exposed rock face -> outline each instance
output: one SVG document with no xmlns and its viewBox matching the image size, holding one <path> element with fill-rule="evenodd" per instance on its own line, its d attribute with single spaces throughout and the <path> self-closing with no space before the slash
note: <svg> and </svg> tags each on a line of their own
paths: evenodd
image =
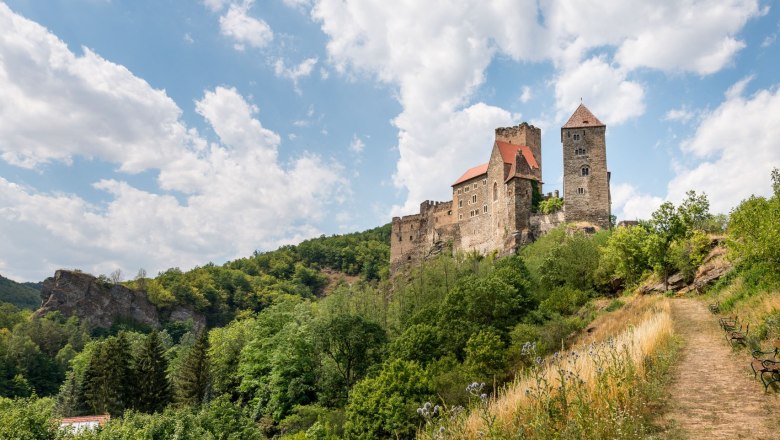
<svg viewBox="0 0 780 440">
<path fill-rule="evenodd" d="M 60 311 L 65 317 L 77 316 L 82 322 L 86 322 L 90 328 L 110 328 L 116 320 L 126 320 L 156 328 L 161 328 L 161 317 L 156 307 L 148 299 L 145 292 L 133 290 L 121 285 L 114 285 L 104 282 L 89 274 L 66 270 L 58 270 L 54 276 L 45 280 L 41 291 L 42 307 L 35 312 L 34 317 L 41 317 L 52 311 Z M 203 316 L 186 307 L 178 306 L 171 311 L 169 320 L 183 320 L 192 319 L 196 330 L 205 327 L 205 320 Z"/>
</svg>

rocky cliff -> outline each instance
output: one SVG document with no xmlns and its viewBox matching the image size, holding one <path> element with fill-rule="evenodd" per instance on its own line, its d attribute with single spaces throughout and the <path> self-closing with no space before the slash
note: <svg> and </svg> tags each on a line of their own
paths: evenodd
<svg viewBox="0 0 780 440">
<path fill-rule="evenodd" d="M 57 270 L 54 276 L 44 280 L 41 292 L 42 305 L 33 316 L 39 317 L 53 311 L 58 311 L 67 317 L 75 315 L 92 328 L 100 327 L 109 328 L 118 320 L 128 321 L 149 326 L 160 329 L 163 317 L 169 320 L 193 320 L 195 328 L 199 329 L 205 327 L 205 320 L 203 316 L 186 307 L 178 306 L 163 315 L 148 299 L 144 291 L 133 290 L 119 284 L 108 283 L 86 273 L 67 270 Z"/>
</svg>

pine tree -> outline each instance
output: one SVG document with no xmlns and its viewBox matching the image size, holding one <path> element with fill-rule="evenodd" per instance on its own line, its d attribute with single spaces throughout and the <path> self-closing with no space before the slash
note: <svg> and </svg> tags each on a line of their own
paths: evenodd
<svg viewBox="0 0 780 440">
<path fill-rule="evenodd" d="M 81 384 L 74 370 L 69 370 L 66 376 L 66 379 L 63 383 L 57 396 L 56 405 L 57 412 L 64 417 L 71 417 L 81 415 L 85 413 L 82 396 Z"/>
<path fill-rule="evenodd" d="M 130 359 L 131 359 L 129 342 L 124 332 L 120 332 L 118 336 L 109 339 L 106 343 L 106 360 L 105 358 L 108 390 L 107 397 L 107 411 L 112 415 L 121 415 L 125 409 L 130 407 L 132 403 L 132 385 L 134 382 L 134 376 L 131 366 Z"/>
<path fill-rule="evenodd" d="M 143 412 L 151 413 L 161 411 L 170 402 L 171 396 L 170 384 L 166 375 L 167 361 L 164 355 L 164 349 L 158 333 L 155 331 L 147 336 L 135 361 L 136 388 L 135 393 L 136 400 L 135 408 Z"/>
<path fill-rule="evenodd" d="M 177 402 L 187 405 L 199 405 L 204 402 L 210 385 L 210 375 L 209 373 L 210 365 L 208 357 L 208 332 L 204 329 L 195 343 L 187 352 L 176 377 L 176 398 Z"/>
<path fill-rule="evenodd" d="M 105 341 L 94 348 L 88 364 L 85 371 L 80 392 L 81 397 L 79 400 L 81 405 L 93 414 L 103 414 L 107 412 L 108 402 L 109 398 L 108 395 L 109 389 L 106 365 L 107 354 Z"/>
</svg>

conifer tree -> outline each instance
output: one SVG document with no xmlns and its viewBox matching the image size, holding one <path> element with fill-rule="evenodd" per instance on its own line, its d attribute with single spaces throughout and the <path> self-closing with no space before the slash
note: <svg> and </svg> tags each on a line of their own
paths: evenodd
<svg viewBox="0 0 780 440">
<path fill-rule="evenodd" d="M 79 399 L 88 412 L 95 414 L 103 414 L 107 412 L 109 396 L 108 374 L 106 366 L 107 350 L 105 342 L 98 345 L 93 351 L 86 369 L 84 373 L 81 390 L 81 399 Z"/>
<path fill-rule="evenodd" d="M 161 411 L 169 402 L 171 398 L 171 389 L 166 373 L 168 364 L 164 354 L 164 348 L 156 330 L 146 337 L 135 361 L 136 388 L 135 393 L 136 401 L 135 408 L 143 412 L 151 413 Z"/>
<path fill-rule="evenodd" d="M 132 386 L 134 382 L 135 376 L 131 366 L 131 362 L 130 345 L 124 332 L 120 332 L 117 336 L 109 339 L 106 343 L 106 359 L 105 357 L 108 391 L 107 411 L 112 415 L 119 415 L 123 413 L 125 409 L 131 407 L 132 403 Z"/>
<path fill-rule="evenodd" d="M 81 384 L 74 370 L 70 370 L 67 374 L 65 379 L 57 396 L 57 400 L 56 407 L 59 414 L 65 417 L 71 417 L 84 414 L 85 410 L 82 397 Z"/>
<path fill-rule="evenodd" d="M 209 373 L 210 365 L 208 357 L 208 332 L 204 329 L 195 343 L 187 352 L 176 377 L 176 399 L 178 403 L 189 405 L 199 405 L 205 401 L 210 384 L 210 375 Z"/>
</svg>

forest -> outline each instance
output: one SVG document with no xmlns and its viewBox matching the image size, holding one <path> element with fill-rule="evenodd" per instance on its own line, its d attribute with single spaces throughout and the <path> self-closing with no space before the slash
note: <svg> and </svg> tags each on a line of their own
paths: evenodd
<svg viewBox="0 0 780 440">
<path fill-rule="evenodd" d="M 589 235 L 565 224 L 512 256 L 468 254 L 440 255 L 393 277 L 388 272 L 390 225 L 359 233 L 317 238 L 219 265 L 209 264 L 185 272 L 173 267 L 150 279 L 143 271 L 123 284 L 144 291 L 160 310 L 184 303 L 207 316 L 208 329 L 197 333 L 191 322 L 172 321 L 157 330 L 119 321 L 110 329 L 90 329 L 77 319 L 54 312 L 39 319 L 30 319 L 30 311 L 5 302 L 0 308 L 0 438 L 167 439 L 320 439 L 445 438 L 476 416 L 475 425 L 492 427 L 496 416 L 484 410 L 487 403 L 519 381 L 534 377 L 534 364 L 564 352 L 593 321 L 622 309 L 637 286 L 651 279 L 665 283 L 676 272 L 690 281 L 717 241 L 723 241 L 735 268 L 709 291 L 728 310 L 737 310 L 780 285 L 780 217 L 780 171 L 772 172 L 773 196 L 744 199 L 728 216 L 711 214 L 707 196 L 690 191 L 679 206 L 666 201 L 645 222 Z M 98 430 L 73 435 L 58 429 L 57 418 L 89 414 L 111 414 L 111 420 Z M 617 420 L 612 406 L 599 416 L 605 433 L 630 422 L 631 432 L 646 433 L 649 428 L 652 408 L 638 409 L 633 418 Z M 779 336 L 778 311 L 770 307 L 754 316 L 761 324 L 755 340 Z M 531 417 L 554 438 L 566 438 L 578 422 L 573 418 L 554 423 L 537 418 L 544 410 Z M 504 438 L 501 433 L 479 428 L 494 438 Z M 642 406 L 627 398 L 625 405 Z M 649 380 L 633 374 L 632 380 Z"/>
</svg>

